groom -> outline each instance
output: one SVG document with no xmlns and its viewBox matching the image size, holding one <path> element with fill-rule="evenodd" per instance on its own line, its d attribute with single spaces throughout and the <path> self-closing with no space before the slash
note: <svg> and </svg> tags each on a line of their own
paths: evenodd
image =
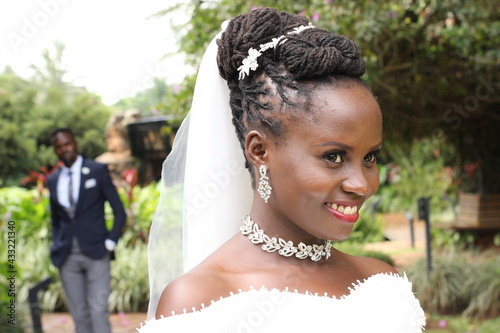
<svg viewBox="0 0 500 333">
<path fill-rule="evenodd" d="M 78 153 L 77 144 L 71 129 L 61 128 L 53 131 L 51 138 L 54 151 L 64 165 L 48 177 L 47 183 L 50 193 L 50 200 L 52 231 L 51 260 L 59 270 L 69 309 L 74 321 L 77 333 L 111 333 L 108 310 L 108 299 L 110 292 L 110 254 L 116 246 L 126 220 L 126 216 L 122 203 L 112 182 L 106 165 L 82 158 Z M 111 230 L 106 229 L 104 210 L 106 200 L 110 203 L 114 214 L 114 222 Z"/>
</svg>

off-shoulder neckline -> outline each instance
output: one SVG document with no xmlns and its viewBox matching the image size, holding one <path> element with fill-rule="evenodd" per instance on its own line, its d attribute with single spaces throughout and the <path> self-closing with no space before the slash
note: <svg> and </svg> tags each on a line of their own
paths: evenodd
<svg viewBox="0 0 500 333">
<path fill-rule="evenodd" d="M 374 280 L 382 278 L 397 278 L 404 282 L 410 283 L 405 273 L 402 275 L 390 272 L 383 273 L 376 273 L 362 280 L 357 280 L 351 284 L 353 286 L 348 288 L 349 292 L 346 294 L 338 297 L 336 296 L 329 296 L 327 292 L 321 295 L 318 293 L 312 293 L 308 291 L 300 292 L 296 289 L 290 290 L 287 286 L 285 289 L 273 288 L 269 289 L 264 285 L 259 288 L 255 288 L 254 286 L 250 286 L 247 290 L 240 289 L 236 292 L 230 292 L 227 297 L 222 296 L 218 299 L 212 300 L 207 307 L 203 302 L 198 310 L 194 307 L 190 310 L 185 309 L 180 313 L 172 312 L 171 316 L 167 317 L 162 316 L 159 319 L 153 318 L 146 320 L 144 324 L 146 324 L 150 321 L 165 319 L 175 316 L 187 315 L 204 311 L 212 307 L 213 305 L 240 295 L 246 295 L 250 293 L 280 293 L 301 295 L 305 297 L 321 297 L 334 300 L 346 300 L 365 285 Z M 141 328 L 143 325 L 141 322 Z"/>
</svg>

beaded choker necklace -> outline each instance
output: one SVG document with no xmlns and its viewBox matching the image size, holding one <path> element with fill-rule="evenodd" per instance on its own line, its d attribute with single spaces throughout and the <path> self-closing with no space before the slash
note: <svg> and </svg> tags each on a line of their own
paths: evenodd
<svg viewBox="0 0 500 333">
<path fill-rule="evenodd" d="M 286 241 L 280 238 L 272 237 L 267 236 L 253 220 L 248 216 L 244 216 L 242 221 L 243 225 L 239 228 L 243 235 L 247 236 L 253 244 L 262 244 L 261 247 L 264 251 L 271 253 L 276 251 L 281 255 L 285 257 L 294 256 L 299 259 L 304 259 L 309 258 L 313 261 L 318 261 L 322 258 L 328 259 L 331 254 L 331 241 L 325 240 L 323 245 L 319 245 L 315 244 L 311 245 L 307 245 L 301 242 L 295 247 L 292 241 Z"/>
</svg>

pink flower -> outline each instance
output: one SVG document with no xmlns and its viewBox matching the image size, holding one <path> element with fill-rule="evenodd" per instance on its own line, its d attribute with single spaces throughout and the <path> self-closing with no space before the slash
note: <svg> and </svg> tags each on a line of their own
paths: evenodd
<svg viewBox="0 0 500 333">
<path fill-rule="evenodd" d="M 439 320 L 438 325 L 438 327 L 442 328 L 446 328 L 447 326 L 447 321 L 445 320 Z"/>
<path fill-rule="evenodd" d="M 121 311 L 118 314 L 121 319 L 121 325 L 123 326 L 127 326 L 131 323 L 130 322 L 127 317 L 125 313 Z"/>
<path fill-rule="evenodd" d="M 318 21 L 319 19 L 319 13 L 315 12 L 316 13 L 313 13 L 312 17 L 312 21 Z"/>
</svg>

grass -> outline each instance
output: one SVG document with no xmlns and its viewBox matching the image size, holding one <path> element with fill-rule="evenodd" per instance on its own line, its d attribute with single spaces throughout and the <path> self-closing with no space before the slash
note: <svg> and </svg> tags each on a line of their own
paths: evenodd
<svg viewBox="0 0 500 333">
<path fill-rule="evenodd" d="M 404 268 L 413 284 L 413 288 L 424 310 L 428 315 L 428 321 L 425 333 L 500 333 L 500 278 L 500 262 L 498 249 L 484 250 L 462 247 L 447 247 L 446 250 L 435 250 L 433 258 L 433 270 L 428 276 L 425 267 L 425 260 L 420 260 Z"/>
<path fill-rule="evenodd" d="M 429 313 L 438 313 L 448 315 L 463 315 L 468 318 L 482 319 L 495 318 L 500 315 L 500 258 L 495 250 L 481 251 L 472 249 L 456 247 L 441 251 L 436 251 L 433 260 L 433 268 L 430 274 L 426 273 L 425 260 L 420 260 L 405 269 L 413 284 L 413 288 L 423 308 Z"/>
<path fill-rule="evenodd" d="M 476 320 L 468 318 L 464 316 L 444 316 L 435 314 L 429 316 L 427 327 L 425 333 L 500 333 L 500 317 L 483 320 Z"/>
</svg>

